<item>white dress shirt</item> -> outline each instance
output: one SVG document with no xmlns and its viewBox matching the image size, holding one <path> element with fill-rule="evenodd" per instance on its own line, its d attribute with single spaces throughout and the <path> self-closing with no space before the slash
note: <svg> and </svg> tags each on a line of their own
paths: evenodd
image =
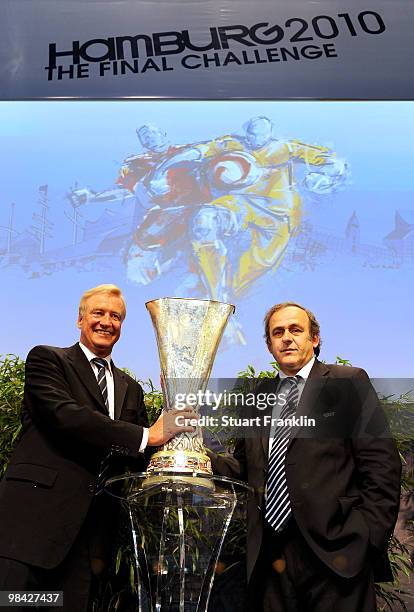
<svg viewBox="0 0 414 612">
<path fill-rule="evenodd" d="M 297 372 L 296 376 L 300 376 L 298 383 L 298 391 L 299 395 L 298 402 L 300 400 L 306 381 L 309 376 L 310 372 L 315 361 L 315 356 L 313 356 L 310 361 Z M 279 370 L 279 383 L 276 394 L 283 393 L 287 394 L 291 386 L 286 381 L 288 375 Z M 275 425 L 271 427 L 269 438 L 269 443 L 268 452 L 270 456 L 276 426 L 276 421 L 272 421 Z M 279 419 L 282 406 L 277 403 L 273 408 L 272 415 L 272 419 Z"/>
<path fill-rule="evenodd" d="M 96 379 L 98 375 L 98 368 L 96 364 L 92 362 L 92 359 L 97 358 L 103 359 L 107 362 L 108 366 L 105 370 L 105 374 L 106 378 L 108 395 L 108 403 L 109 415 L 112 420 L 114 420 L 115 411 L 114 400 L 114 381 L 111 362 L 111 355 L 104 357 L 100 357 L 96 355 L 88 348 L 79 341 L 79 345 L 87 358 L 94 372 Z M 143 433 L 140 447 L 138 452 L 142 453 L 145 449 L 148 442 L 149 432 L 148 428 L 143 427 Z"/>
<path fill-rule="evenodd" d="M 100 357 L 96 355 L 88 348 L 83 344 L 79 342 L 79 345 L 87 358 L 92 368 L 96 378 L 97 378 L 99 369 L 97 365 L 91 361 L 92 359 L 97 358 L 105 360 L 107 362 L 107 366 L 105 369 L 105 374 L 107 386 L 108 396 L 108 405 L 109 415 L 111 419 L 114 419 L 114 382 L 111 363 L 111 354 L 106 357 Z"/>
</svg>

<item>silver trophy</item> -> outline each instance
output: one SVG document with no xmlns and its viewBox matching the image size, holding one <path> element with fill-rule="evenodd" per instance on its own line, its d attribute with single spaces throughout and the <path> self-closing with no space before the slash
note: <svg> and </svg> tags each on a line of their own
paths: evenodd
<svg viewBox="0 0 414 612">
<path fill-rule="evenodd" d="M 155 331 L 161 368 L 161 380 L 164 398 L 164 410 L 168 411 L 176 407 L 177 398 L 183 400 L 191 395 L 194 401 L 205 391 L 219 343 L 230 315 L 234 313 L 235 306 L 215 301 L 179 298 L 162 298 L 145 303 L 150 313 Z M 204 445 L 201 428 L 197 426 L 194 432 L 185 432 L 177 435 L 152 456 L 147 472 L 153 481 L 155 473 L 187 474 L 192 476 L 212 474 L 211 464 Z M 198 414 L 199 402 L 190 406 Z"/>
<path fill-rule="evenodd" d="M 201 428 L 197 426 L 194 432 L 178 434 L 153 455 L 147 471 L 113 478 L 106 482 L 106 492 L 121 499 L 131 525 L 134 557 L 132 570 L 135 577 L 137 600 L 137 612 L 207 612 L 214 580 L 224 541 L 237 505 L 246 501 L 252 492 L 246 484 L 230 478 L 212 475 L 211 464 L 204 445 Z M 180 393 L 182 400 L 190 394 L 200 397 L 205 391 L 217 349 L 229 316 L 235 311 L 233 305 L 213 301 L 175 298 L 163 298 L 146 303 L 152 318 L 158 344 L 164 400 L 164 411 L 172 410 Z M 199 405 L 191 406 L 196 413 Z"/>
</svg>

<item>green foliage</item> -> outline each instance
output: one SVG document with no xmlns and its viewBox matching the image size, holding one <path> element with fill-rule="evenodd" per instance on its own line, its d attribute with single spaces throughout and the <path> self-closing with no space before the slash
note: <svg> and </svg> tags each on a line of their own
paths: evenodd
<svg viewBox="0 0 414 612">
<path fill-rule="evenodd" d="M 158 418 L 162 410 L 163 406 L 163 396 L 162 392 L 154 387 L 153 383 L 150 378 L 148 381 L 142 382 L 141 380 L 141 385 L 143 386 L 145 395 L 145 403 L 147 410 L 149 424 L 152 425 Z"/>
<path fill-rule="evenodd" d="M 257 386 L 263 379 L 274 378 L 277 376 L 279 369 L 277 362 L 270 362 L 271 370 L 257 372 L 252 365 L 248 365 L 245 370 L 240 371 L 233 387 L 230 392 L 233 395 L 246 395 L 250 393 L 254 393 Z M 231 432 L 231 425 L 226 429 L 221 425 L 216 426 L 206 427 L 210 433 L 211 437 L 228 452 L 233 452 L 236 439 Z M 215 415 L 221 423 L 221 417 L 224 413 L 227 417 L 232 417 L 237 418 L 240 414 L 240 406 L 235 398 L 232 403 L 226 402 L 219 405 Z"/>
<path fill-rule="evenodd" d="M 389 396 L 380 396 L 381 403 L 389 420 L 391 430 L 397 445 L 403 465 L 403 470 L 401 484 L 403 493 L 412 493 L 414 486 L 414 463 L 406 459 L 412 457 L 414 447 L 414 396 L 412 390 L 397 397 L 393 395 Z"/>
<path fill-rule="evenodd" d="M 147 411 L 149 425 L 151 426 L 158 419 L 163 407 L 163 395 L 161 391 L 155 387 L 151 379 L 147 381 L 143 381 L 137 378 L 133 372 L 126 368 L 121 369 L 140 384 L 144 390 L 145 395 L 144 399 Z"/>
<path fill-rule="evenodd" d="M 407 607 L 404 601 L 412 597 L 411 593 L 405 589 L 402 580 L 409 581 L 411 577 L 413 569 L 410 559 L 410 550 L 394 536 L 391 539 L 389 547 L 389 557 L 394 579 L 394 583 L 384 583 L 376 584 L 376 591 L 378 602 L 378 612 L 402 610 L 407 611 Z"/>
<path fill-rule="evenodd" d="M 272 362 L 269 364 L 272 368 L 271 370 L 256 372 L 255 368 L 251 365 L 248 365 L 246 369 L 239 372 L 237 377 L 240 379 L 247 379 L 270 378 L 275 378 L 278 374 L 279 370 L 279 366 L 277 362 Z"/>
<path fill-rule="evenodd" d="M 337 355 L 335 363 L 339 365 L 350 366 L 352 366 L 351 362 L 348 360 L 344 359 Z"/>
<path fill-rule="evenodd" d="M 13 447 L 21 429 L 20 416 L 20 409 L 23 397 L 24 385 L 24 377 L 25 363 L 17 356 L 12 354 L 0 355 L 0 479 L 3 474 L 12 451 Z"/>
<path fill-rule="evenodd" d="M 401 480 L 402 496 L 408 498 L 413 494 L 414 486 L 414 463 L 412 459 L 414 444 L 413 428 L 414 420 L 414 398 L 411 391 L 397 397 L 391 396 L 380 397 L 381 403 L 388 418 L 390 425 L 401 459 L 403 468 Z M 408 610 L 404 601 L 413 597 L 405 588 L 401 581 L 409 582 L 412 578 L 413 566 L 410 557 L 410 550 L 394 536 L 390 542 L 388 552 L 394 579 L 392 584 L 387 583 L 376 585 L 377 593 L 380 604 L 379 611 Z M 407 526 L 409 530 L 413 535 L 413 522 Z"/>
</svg>

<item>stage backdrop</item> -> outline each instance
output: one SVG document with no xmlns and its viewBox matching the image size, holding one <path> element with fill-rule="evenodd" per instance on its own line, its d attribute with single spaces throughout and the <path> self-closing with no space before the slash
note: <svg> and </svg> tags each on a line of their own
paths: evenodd
<svg viewBox="0 0 414 612">
<path fill-rule="evenodd" d="M 414 3 L 410 0 L 378 0 L 374 3 L 358 0 L 292 0 L 288 2 L 231 0 L 151 0 L 136 2 L 121 0 L 3 0 L 0 30 L 0 97 L 4 99 L 74 96 L 104 98 L 127 96 L 183 97 L 204 99 L 247 98 L 271 98 L 412 99 L 414 90 L 412 75 L 414 71 L 413 39 Z"/>
<path fill-rule="evenodd" d="M 323 344 L 321 357 L 330 362 L 339 355 L 367 368 L 372 376 L 412 377 L 412 277 L 414 258 L 414 217 L 412 171 L 414 103 L 388 102 L 197 102 L 169 101 L 65 102 L 1 102 L 1 142 L 2 203 L 0 222 L 0 264 L 3 292 L 0 352 L 26 353 L 33 344 L 69 345 L 77 340 L 76 313 L 80 293 L 100 283 L 116 283 L 124 290 L 129 308 L 122 337 L 113 354 L 117 363 L 158 382 L 158 360 L 155 341 L 144 301 L 161 296 L 185 296 L 226 300 L 236 304 L 237 313 L 228 330 L 215 365 L 215 375 L 232 376 L 249 363 L 265 368 L 270 360 L 263 341 L 262 318 L 267 308 L 279 301 L 296 300 L 313 309 L 321 322 Z"/>
</svg>

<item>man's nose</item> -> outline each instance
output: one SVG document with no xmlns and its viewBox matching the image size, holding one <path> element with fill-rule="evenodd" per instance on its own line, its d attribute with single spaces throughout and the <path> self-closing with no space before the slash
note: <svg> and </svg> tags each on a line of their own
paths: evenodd
<svg viewBox="0 0 414 612">
<path fill-rule="evenodd" d="M 102 315 L 100 319 L 100 324 L 103 326 L 109 326 L 111 323 L 111 318 L 109 313 L 105 313 L 107 314 Z"/>
<path fill-rule="evenodd" d="M 283 334 L 282 339 L 285 342 L 291 342 L 292 340 L 292 335 L 289 330 L 285 330 Z"/>
</svg>

